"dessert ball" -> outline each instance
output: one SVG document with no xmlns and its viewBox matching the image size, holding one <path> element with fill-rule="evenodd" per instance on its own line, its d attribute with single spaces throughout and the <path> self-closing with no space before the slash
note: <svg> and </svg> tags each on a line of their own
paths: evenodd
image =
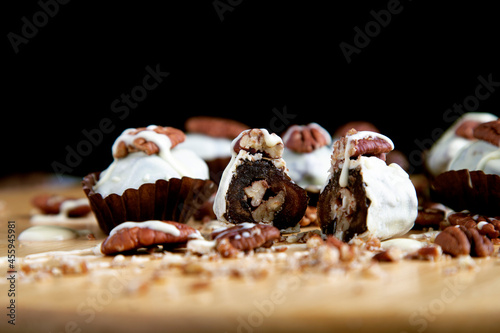
<svg viewBox="0 0 500 333">
<path fill-rule="evenodd" d="M 353 129 L 334 143 L 329 180 L 320 194 L 318 205 L 318 216 L 323 233 L 334 235 L 341 240 L 348 241 L 355 237 L 366 239 L 373 237 L 384 239 L 404 234 L 411 229 L 417 216 L 418 202 L 415 189 L 409 178 L 408 174 L 397 164 L 386 165 L 385 154 L 393 150 L 394 146 L 391 140 L 387 137 L 378 133 L 367 131 L 358 132 Z"/>
<path fill-rule="evenodd" d="M 259 222 L 271 224 L 280 229 L 285 229 L 296 226 L 305 213 L 308 200 L 305 190 L 300 187 L 291 180 L 287 172 L 286 164 L 282 157 L 283 149 L 283 142 L 278 135 L 269 133 L 266 129 L 250 129 L 242 132 L 238 137 L 233 140 L 231 149 L 232 157 L 223 174 L 214 203 L 214 212 L 219 220 L 238 224 L 246 222 Z"/>
</svg>

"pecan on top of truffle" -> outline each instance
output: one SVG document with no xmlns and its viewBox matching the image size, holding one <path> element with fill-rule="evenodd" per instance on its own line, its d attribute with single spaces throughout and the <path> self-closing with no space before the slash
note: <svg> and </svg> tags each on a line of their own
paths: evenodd
<svg viewBox="0 0 500 333">
<path fill-rule="evenodd" d="M 361 131 L 359 132 L 354 129 L 352 129 L 347 132 L 346 136 L 341 138 L 334 143 L 332 156 L 335 161 L 343 161 L 347 159 L 352 159 L 362 155 L 367 156 L 375 156 L 385 161 L 385 154 L 393 150 L 394 146 L 391 139 L 379 133 L 367 131 Z"/>
<path fill-rule="evenodd" d="M 302 126 L 296 125 L 290 126 L 283 135 L 283 140 L 285 147 L 295 152 L 302 153 L 309 153 L 324 146 L 331 144 L 331 136 L 325 129 L 316 123 L 312 123 Z"/>
<path fill-rule="evenodd" d="M 474 128 L 473 132 L 473 136 L 478 139 L 488 142 L 500 148 L 500 119 L 480 124 Z"/>
<path fill-rule="evenodd" d="M 146 127 L 126 129 L 116 140 L 112 149 L 114 158 L 124 158 L 130 153 L 142 151 L 148 155 L 159 154 L 161 150 L 169 150 L 185 140 L 185 134 L 180 130 L 170 127 L 165 127 L 153 125 Z"/>
<path fill-rule="evenodd" d="M 242 132 L 237 138 L 233 140 L 233 150 L 237 155 L 242 150 L 244 150 L 251 154 L 255 154 L 259 153 L 266 157 L 274 159 L 278 159 L 282 157 L 284 146 L 280 137 L 274 133 L 270 134 L 266 129 L 260 129 L 254 128 Z"/>
</svg>

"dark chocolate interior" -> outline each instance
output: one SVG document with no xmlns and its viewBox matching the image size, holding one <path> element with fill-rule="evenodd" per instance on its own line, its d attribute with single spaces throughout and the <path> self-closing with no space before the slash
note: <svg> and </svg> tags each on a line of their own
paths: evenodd
<svg viewBox="0 0 500 333">
<path fill-rule="evenodd" d="M 237 167 L 226 195 L 227 209 L 225 216 L 228 221 L 233 223 L 252 222 L 263 222 L 261 221 L 255 221 L 252 215 L 252 207 L 243 190 L 254 182 L 260 180 L 266 180 L 269 186 L 266 192 L 264 199 L 277 195 L 280 191 L 285 191 L 285 200 L 281 208 L 274 216 L 273 225 L 280 229 L 284 229 L 295 226 L 303 216 L 307 207 L 308 198 L 305 190 L 294 183 L 291 180 L 286 174 L 274 166 L 274 165 L 269 159 L 263 159 L 256 161 L 245 161 Z"/>
<path fill-rule="evenodd" d="M 338 209 L 336 217 L 332 219 L 332 213 L 333 205 L 336 201 L 338 207 L 342 207 L 342 203 L 343 199 L 339 182 L 341 169 L 335 171 L 322 193 L 320 194 L 317 206 L 318 210 L 318 217 L 322 231 L 326 234 L 331 235 L 335 234 L 340 219 L 344 219 L 349 222 L 349 227 L 343 234 L 343 241 L 348 241 L 353 238 L 356 234 L 361 234 L 367 231 L 366 220 L 368 208 L 370 205 L 370 200 L 367 198 L 361 173 L 359 168 L 349 170 L 348 183 L 347 188 L 352 194 L 356 203 L 354 211 L 349 214 L 342 209 Z"/>
</svg>

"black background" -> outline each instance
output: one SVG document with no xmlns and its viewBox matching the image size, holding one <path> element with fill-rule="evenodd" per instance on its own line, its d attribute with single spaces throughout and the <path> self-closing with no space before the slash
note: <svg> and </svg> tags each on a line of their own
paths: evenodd
<svg viewBox="0 0 500 333">
<path fill-rule="evenodd" d="M 390 23 L 374 36 L 348 64 L 338 44 L 344 42 L 354 45 L 355 27 L 364 30 L 367 23 L 375 20 L 371 13 L 386 9 L 390 1 L 287 1 L 219 0 L 219 4 L 233 4 L 221 19 L 212 1 L 153 1 L 105 3 L 73 0 L 63 6 L 38 29 L 38 33 L 15 51 L 8 37 L 9 32 L 21 35 L 24 17 L 33 23 L 33 15 L 42 10 L 38 1 L 23 1 L 3 10 L 4 33 L 5 75 L 3 106 L 1 175 L 39 171 L 53 172 L 52 163 L 56 161 L 64 165 L 68 146 L 75 149 L 84 138 L 82 131 L 97 128 L 101 119 L 110 118 L 114 127 L 68 174 L 80 177 L 90 172 L 104 169 L 111 161 L 111 144 L 124 128 L 155 124 L 182 128 L 186 118 L 195 115 L 210 115 L 234 118 L 254 127 L 277 127 L 276 110 L 294 117 L 289 124 L 316 121 L 332 132 L 350 119 L 372 121 L 382 132 L 392 138 L 397 148 L 414 157 L 431 138 L 433 131 L 446 128 L 451 124 L 442 119 L 444 112 L 475 93 L 479 75 L 499 82 L 500 18 L 492 2 L 445 2 L 400 0 L 400 13 L 392 15 Z M 171 74 L 124 118 L 112 112 L 111 103 L 142 83 L 146 66 L 157 67 Z M 500 114 L 500 87 L 485 100 L 480 102 L 478 111 Z M 413 158 L 413 164 L 418 171 L 419 161 Z"/>
</svg>

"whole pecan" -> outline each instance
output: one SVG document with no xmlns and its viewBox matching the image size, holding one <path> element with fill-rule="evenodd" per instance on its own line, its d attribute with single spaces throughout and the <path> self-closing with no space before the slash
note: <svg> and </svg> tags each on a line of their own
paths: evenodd
<svg viewBox="0 0 500 333">
<path fill-rule="evenodd" d="M 289 128 L 283 135 L 284 146 L 295 152 L 302 153 L 308 153 L 331 143 L 331 137 L 327 131 L 319 125 L 315 123 L 311 123 L 304 126 L 294 125 Z"/>
<path fill-rule="evenodd" d="M 277 159 L 282 157 L 283 149 L 284 146 L 282 140 L 275 134 L 270 134 L 264 129 L 259 129 L 255 128 L 253 129 L 244 131 L 239 138 L 233 145 L 233 149 L 237 154 L 241 150 L 245 150 L 252 154 L 261 153 L 264 157 L 268 157 L 273 159 Z"/>
<path fill-rule="evenodd" d="M 473 132 L 473 136 L 478 139 L 488 142 L 500 148 L 500 119 L 494 121 L 483 123 L 474 128 Z"/>
<path fill-rule="evenodd" d="M 190 235 L 197 233 L 197 230 L 187 225 L 181 223 L 170 221 L 153 221 L 155 222 L 169 224 L 179 231 L 178 235 L 163 231 L 159 228 L 141 226 L 141 223 L 145 223 L 149 221 L 133 223 L 130 227 L 123 227 L 111 232 L 109 236 L 105 239 L 101 245 L 101 252 L 106 255 L 118 253 L 161 244 L 172 244 L 176 245 L 186 243 Z"/>
<path fill-rule="evenodd" d="M 467 236 L 464 232 L 460 227 L 450 226 L 445 229 L 436 236 L 435 240 L 435 244 L 440 245 L 444 253 L 450 254 L 451 256 L 468 255 L 471 249 L 471 245 Z"/>
<path fill-rule="evenodd" d="M 227 258 L 234 257 L 241 251 L 247 251 L 255 249 L 259 247 L 268 247 L 272 246 L 273 242 L 280 237 L 280 230 L 273 226 L 263 224 L 244 223 L 219 231 L 215 231 L 211 234 L 211 238 L 216 241 L 216 249 L 222 256 Z"/>
<path fill-rule="evenodd" d="M 188 119 L 185 123 L 185 128 L 187 132 L 204 134 L 213 137 L 227 138 L 232 140 L 236 137 L 243 131 L 249 128 L 248 126 L 244 124 L 234 120 L 222 118 L 206 116 L 196 116 Z"/>
<path fill-rule="evenodd" d="M 149 141 L 142 137 L 138 137 L 133 140 L 132 144 L 127 144 L 125 141 L 118 141 L 116 150 L 114 154 L 114 158 L 124 158 L 130 153 L 141 151 L 145 152 L 148 155 L 156 154 L 159 153 L 159 147 L 153 142 Z M 171 143 L 171 148 L 173 148 L 177 145 L 185 140 L 185 135 L 182 131 L 172 127 L 152 126 L 148 127 L 143 127 L 132 130 L 125 134 L 129 135 L 134 136 L 144 131 L 151 131 L 155 132 L 159 134 L 166 135 L 170 139 Z M 116 139 L 120 140 L 120 138 Z"/>
</svg>

